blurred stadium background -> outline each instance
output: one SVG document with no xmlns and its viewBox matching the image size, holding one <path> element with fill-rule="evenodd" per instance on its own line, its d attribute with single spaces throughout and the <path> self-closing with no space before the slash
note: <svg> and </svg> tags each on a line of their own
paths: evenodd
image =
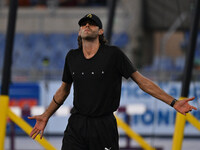
<svg viewBox="0 0 200 150">
<path fill-rule="evenodd" d="M 109 0 L 19 0 L 19 5 L 17 17 L 12 66 L 12 74 L 10 90 L 10 105 L 16 113 L 33 125 L 34 121 L 27 120 L 27 116 L 40 113 L 48 106 L 56 89 L 60 86 L 65 56 L 69 50 L 77 47 L 77 33 L 79 29 L 77 22 L 84 15 L 88 13 L 93 13 L 98 15 L 102 20 L 105 31 L 107 26 L 108 18 L 108 11 Z M 118 0 L 114 22 L 111 44 L 119 46 L 136 66 L 140 72 L 158 84 L 168 93 L 178 99 L 180 94 L 186 52 L 188 49 L 189 37 L 192 17 L 194 14 L 194 0 L 170 0 L 166 1 L 160 0 Z M 123 84 L 121 100 L 121 106 L 117 114 L 130 125 L 132 129 L 144 137 L 148 143 L 163 150 L 171 150 L 172 138 L 174 130 L 175 116 L 176 112 L 170 107 L 142 92 L 134 83 L 124 80 Z M 60 149 L 63 132 L 65 129 L 69 115 L 69 110 L 72 105 L 72 92 L 62 108 L 51 118 L 46 128 L 45 133 L 48 140 L 58 149 Z M 0 80 L 2 77 L 3 63 L 5 47 L 9 0 L 0 0 Z M 196 96 L 195 101 L 191 103 L 199 108 L 200 85 L 199 81 L 200 75 L 200 35 L 199 33 L 195 54 L 192 81 L 190 88 L 190 96 Z M 43 149 L 26 135 L 21 129 L 16 126 L 14 128 L 14 144 L 16 150 L 39 150 Z M 183 143 L 183 150 L 199 150 L 200 144 L 199 145 L 200 132 L 188 123 L 185 129 L 185 139 Z M 138 144 L 127 137 L 120 128 L 120 148 L 133 149 L 139 148 Z M 8 119 L 5 149 L 10 150 L 13 127 L 12 123 Z M 200 114 L 199 109 L 192 114 L 200 120 Z M 141 108 L 136 111 L 130 111 L 138 108 Z"/>
</svg>

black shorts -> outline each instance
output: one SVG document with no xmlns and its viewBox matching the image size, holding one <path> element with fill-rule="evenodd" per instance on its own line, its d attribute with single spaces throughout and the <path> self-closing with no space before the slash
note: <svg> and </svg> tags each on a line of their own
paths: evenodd
<svg viewBox="0 0 200 150">
<path fill-rule="evenodd" d="M 62 150 L 119 150 L 119 145 L 118 141 L 119 139 L 117 125 L 116 120 L 113 114 L 100 117 L 89 117 L 78 114 L 72 114 L 70 118 L 69 119 L 67 127 L 64 133 L 63 141 L 62 146 Z"/>
</svg>

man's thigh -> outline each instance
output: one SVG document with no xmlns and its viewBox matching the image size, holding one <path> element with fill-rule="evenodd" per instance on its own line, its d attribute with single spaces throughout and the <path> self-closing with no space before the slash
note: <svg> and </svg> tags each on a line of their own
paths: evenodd
<svg viewBox="0 0 200 150">
<path fill-rule="evenodd" d="M 86 142 L 78 135 L 76 134 L 75 136 L 74 134 L 72 130 L 72 129 L 69 128 L 71 127 L 67 127 L 66 131 L 65 131 L 62 143 L 62 147 L 61 150 L 88 150 L 86 144 Z"/>
<path fill-rule="evenodd" d="M 85 140 L 84 136 L 86 132 L 85 124 L 82 118 L 80 120 L 80 118 L 75 116 L 71 116 L 68 121 L 68 124 L 66 130 L 65 130 L 63 139 L 62 144 L 62 150 L 88 150 L 86 141 Z"/>
<path fill-rule="evenodd" d="M 89 139 L 89 143 L 88 144 L 89 150 L 119 150 L 119 138 L 117 126 L 116 120 L 114 116 L 110 115 L 96 120 L 90 121 L 90 124 L 88 128 Z"/>
</svg>

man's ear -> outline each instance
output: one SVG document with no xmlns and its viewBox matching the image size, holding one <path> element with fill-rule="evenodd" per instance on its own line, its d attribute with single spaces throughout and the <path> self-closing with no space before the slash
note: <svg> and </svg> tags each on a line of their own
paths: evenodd
<svg viewBox="0 0 200 150">
<path fill-rule="evenodd" d="M 105 32 L 104 31 L 103 29 L 99 29 L 99 35 L 101 35 Z"/>
<path fill-rule="evenodd" d="M 80 36 L 80 27 L 79 29 L 78 36 Z"/>
</svg>

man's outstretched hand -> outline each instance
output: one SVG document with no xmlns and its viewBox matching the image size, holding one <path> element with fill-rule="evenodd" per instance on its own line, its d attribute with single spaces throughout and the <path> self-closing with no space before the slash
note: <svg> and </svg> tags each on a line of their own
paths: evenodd
<svg viewBox="0 0 200 150">
<path fill-rule="evenodd" d="M 40 139 L 42 139 L 44 130 L 48 121 L 49 120 L 45 117 L 41 115 L 37 115 L 39 116 L 28 117 L 28 119 L 35 119 L 36 121 L 36 123 L 31 132 L 29 136 L 33 138 L 34 140 L 39 133 L 40 135 Z"/>
<path fill-rule="evenodd" d="M 196 110 L 197 110 L 197 108 L 189 104 L 188 102 L 193 100 L 196 98 L 194 97 L 190 98 L 188 98 L 181 100 L 177 101 L 174 105 L 174 109 L 180 113 L 184 115 L 186 115 L 186 113 L 187 113 L 193 110 L 193 109 Z"/>
</svg>

